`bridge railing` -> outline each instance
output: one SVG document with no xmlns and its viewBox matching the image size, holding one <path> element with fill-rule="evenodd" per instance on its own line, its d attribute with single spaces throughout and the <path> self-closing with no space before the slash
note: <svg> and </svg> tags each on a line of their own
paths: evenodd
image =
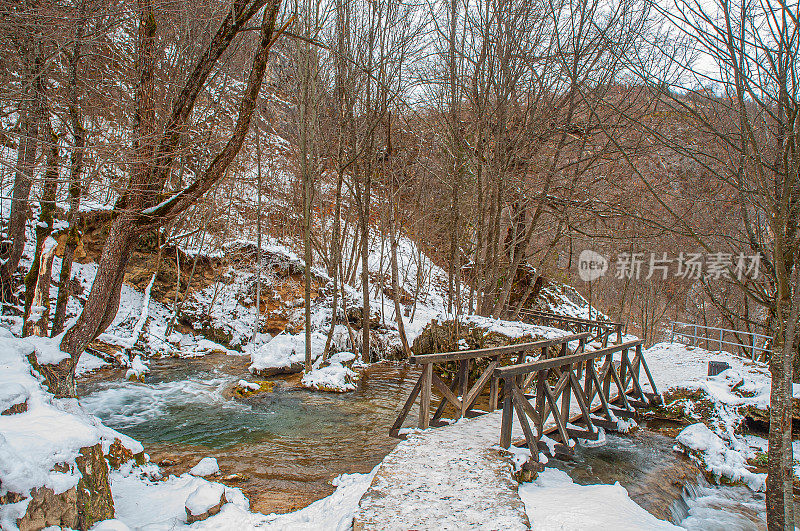
<svg viewBox="0 0 800 531">
<path fill-rule="evenodd" d="M 524 309 L 520 309 L 519 314 L 520 318 L 529 322 L 534 321 L 539 324 L 553 326 L 576 333 L 587 332 L 592 332 L 592 338 L 587 342 L 600 341 L 602 347 L 606 347 L 609 343 L 612 336 L 616 336 L 615 342 L 618 344 L 622 342 L 622 336 L 624 325 L 618 322 L 595 320 L 564 316 L 547 312 Z"/>
<path fill-rule="evenodd" d="M 539 468 L 538 450 L 571 454 L 576 438 L 595 440 L 599 437 L 598 427 L 613 430 L 618 429 L 617 417 L 632 418 L 636 407 L 644 407 L 661 399 L 642 351 L 643 340 L 634 340 L 591 352 L 581 352 L 566 356 L 495 368 L 494 377 L 502 381 L 504 398 L 500 439 L 500 445 L 506 449 L 511 445 L 513 420 L 515 413 L 524 434 L 527 446 L 531 451 L 530 467 Z M 642 386 L 642 369 L 652 392 L 645 392 Z M 543 444 L 542 437 L 550 434 L 556 445 Z M 574 412 L 571 406 L 573 397 L 577 403 L 579 412 Z M 533 390 L 533 394 L 525 394 L 529 387 Z"/>
<path fill-rule="evenodd" d="M 674 342 L 676 338 L 695 346 L 701 346 L 701 341 L 705 341 L 706 349 L 711 350 L 715 345 L 720 350 L 732 350 L 736 354 L 748 353 L 753 361 L 758 361 L 763 354 L 766 360 L 771 353 L 771 348 L 766 348 L 766 344 L 771 340 L 771 336 L 745 331 L 673 321 L 670 325 L 670 341 Z M 727 340 L 733 335 L 734 342 Z"/>
<path fill-rule="evenodd" d="M 502 363 L 516 356 L 516 363 L 523 363 L 529 353 L 539 352 L 542 359 L 549 357 L 549 348 L 558 347 L 557 357 L 568 355 L 568 343 L 578 341 L 576 352 L 583 352 L 584 346 L 591 333 L 583 332 L 557 338 L 497 347 L 420 355 L 414 355 L 409 358 L 410 363 L 421 366 L 422 372 L 389 433 L 396 438 L 419 395 L 419 414 L 418 427 L 422 429 L 444 425 L 441 419 L 448 403 L 454 407 L 458 418 L 480 414 L 473 406 L 488 384 L 489 396 L 488 411 L 497 410 L 499 393 L 498 380 L 494 373 Z M 445 382 L 439 374 L 434 368 L 452 362 L 457 363 L 457 370 L 451 382 Z M 441 400 L 431 416 L 433 392 L 440 394 Z M 482 369 L 470 384 L 470 369 L 473 365 Z M 488 359 L 488 364 L 482 368 L 477 363 Z"/>
</svg>

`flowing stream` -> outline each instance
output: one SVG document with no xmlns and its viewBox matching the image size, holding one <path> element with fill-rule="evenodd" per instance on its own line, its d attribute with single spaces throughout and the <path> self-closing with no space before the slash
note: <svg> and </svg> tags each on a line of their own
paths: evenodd
<svg viewBox="0 0 800 531">
<path fill-rule="evenodd" d="M 387 434 L 391 425 L 419 375 L 418 369 L 402 364 L 384 363 L 373 365 L 364 373 L 355 392 L 344 394 L 309 392 L 299 387 L 299 376 L 269 378 L 276 383 L 273 390 L 248 399 L 231 399 L 229 391 L 238 379 L 258 380 L 247 372 L 249 357 L 210 355 L 202 358 L 153 360 L 145 383 L 124 381 L 122 370 L 106 369 L 79 381 L 80 402 L 108 425 L 141 441 L 153 460 L 168 474 L 182 474 L 206 455 L 217 458 L 223 476 L 238 474 L 244 480 L 231 479 L 223 482 L 242 488 L 254 509 L 263 512 L 284 512 L 298 509 L 333 492 L 330 480 L 342 473 L 369 472 L 398 442 Z M 566 471 L 578 484 L 621 482 L 633 500 L 655 515 L 691 529 L 764 529 L 764 495 L 751 493 L 748 488 L 709 485 L 690 461 L 672 450 L 674 439 L 641 429 L 630 436 L 608 435 L 605 446 L 578 448 L 572 460 L 551 459 L 550 465 Z"/>
</svg>

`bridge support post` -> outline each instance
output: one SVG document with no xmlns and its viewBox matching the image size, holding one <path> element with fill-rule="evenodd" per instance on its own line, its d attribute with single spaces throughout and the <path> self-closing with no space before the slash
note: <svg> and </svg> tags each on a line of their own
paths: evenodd
<svg viewBox="0 0 800 531">
<path fill-rule="evenodd" d="M 418 427 L 421 429 L 428 429 L 430 421 L 430 408 L 432 384 L 432 375 L 433 363 L 427 363 L 423 365 L 423 371 L 420 394 L 420 407 Z"/>
</svg>

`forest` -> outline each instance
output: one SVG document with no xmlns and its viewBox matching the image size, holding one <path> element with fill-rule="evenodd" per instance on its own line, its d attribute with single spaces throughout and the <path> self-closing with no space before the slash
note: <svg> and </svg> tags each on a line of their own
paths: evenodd
<svg viewBox="0 0 800 531">
<path fill-rule="evenodd" d="M 0 528 L 5 529 L 265 528 L 354 529 L 469 528 L 793 529 L 800 471 L 793 453 L 799 422 L 800 334 L 800 8 L 797 3 L 665 0 L 0 0 L 0 401 Z M 650 474 L 682 474 L 678 490 L 647 491 L 646 465 L 624 476 L 579 476 L 633 439 L 641 457 L 649 447 L 663 452 Z M 440 507 L 443 497 L 419 485 L 438 482 L 465 506 Z M 425 469 L 422 453 L 447 469 Z M 479 448 L 501 448 L 502 458 L 488 457 Z"/>
</svg>

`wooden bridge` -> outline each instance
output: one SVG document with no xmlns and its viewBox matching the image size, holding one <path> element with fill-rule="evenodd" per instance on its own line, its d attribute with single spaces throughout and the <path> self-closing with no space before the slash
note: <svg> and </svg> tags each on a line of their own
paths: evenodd
<svg viewBox="0 0 800 531">
<path fill-rule="evenodd" d="M 612 335 L 616 336 L 616 343 L 621 343 L 624 326 L 622 323 L 563 316 L 551 313 L 526 309 L 519 310 L 519 318 L 525 322 L 551 326 L 576 333 L 587 332 L 591 332 L 591 338 L 588 342 L 599 341 L 605 348 L 608 344 Z"/>
<path fill-rule="evenodd" d="M 601 428 L 612 430 L 623 428 L 624 420 L 634 416 L 636 408 L 661 399 L 644 358 L 641 340 L 607 346 L 611 330 L 616 330 L 621 340 L 621 327 L 594 325 L 559 338 L 493 348 L 412 356 L 410 362 L 423 368 L 390 433 L 405 439 L 380 463 L 373 481 L 361 499 L 352 524 L 355 531 L 395 529 L 531 529 L 507 453 L 498 447 L 528 446 L 532 456 L 522 467 L 527 471 L 542 470 L 539 453 L 572 454 L 575 438 L 598 439 Z M 401 427 L 419 398 L 419 428 L 438 428 L 405 436 Z M 452 424 L 443 420 L 444 415 L 463 419 Z"/>
<path fill-rule="evenodd" d="M 586 322 L 586 330 L 558 338 L 499 347 L 411 356 L 410 363 L 422 366 L 422 372 L 391 429 L 391 436 L 402 437 L 402 427 L 419 396 L 418 428 L 440 427 L 450 423 L 442 420 L 448 404 L 456 418 L 472 418 L 498 409 L 501 392 L 503 414 L 499 440 L 501 447 L 510 448 L 515 415 L 525 437 L 515 445 L 530 448 L 532 457 L 527 466 L 533 469 L 539 468 L 539 452 L 571 454 L 576 438 L 598 440 L 601 428 L 613 431 L 624 425 L 619 419 L 633 419 L 636 410 L 661 400 L 642 351 L 642 339 L 605 347 L 612 332 L 621 338 L 620 323 Z M 605 348 L 587 351 L 589 341 L 599 341 Z M 456 373 L 449 383 L 442 377 L 453 367 Z M 649 392 L 642 387 L 644 377 L 649 385 Z M 434 410 L 434 392 L 440 396 Z M 480 398 L 486 399 L 479 409 L 476 405 Z"/>
</svg>

